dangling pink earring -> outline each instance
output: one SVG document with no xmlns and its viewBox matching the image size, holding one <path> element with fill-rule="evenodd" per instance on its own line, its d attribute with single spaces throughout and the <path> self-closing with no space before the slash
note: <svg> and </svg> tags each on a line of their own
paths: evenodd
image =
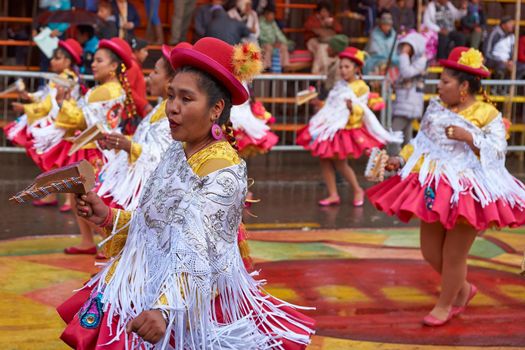
<svg viewBox="0 0 525 350">
<path fill-rule="evenodd" d="M 219 140 L 223 138 L 223 133 L 222 129 L 218 124 L 214 123 L 211 129 L 211 132 L 212 136 L 215 140 Z"/>
</svg>

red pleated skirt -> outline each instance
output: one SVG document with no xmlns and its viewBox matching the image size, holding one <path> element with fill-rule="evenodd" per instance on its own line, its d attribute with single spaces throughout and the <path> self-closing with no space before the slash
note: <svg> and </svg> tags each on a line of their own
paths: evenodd
<svg viewBox="0 0 525 350">
<path fill-rule="evenodd" d="M 385 145 L 373 137 L 364 127 L 348 129 L 344 129 L 337 131 L 332 140 L 320 141 L 312 138 L 309 132 L 309 126 L 307 125 L 298 131 L 296 143 L 308 150 L 316 157 L 334 159 L 332 158 L 344 159 L 351 157 L 356 159 L 367 153 L 374 147 L 382 148 Z"/>
<path fill-rule="evenodd" d="M 407 222 L 414 217 L 428 223 L 439 222 L 447 229 L 451 229 L 458 223 L 466 223 L 481 231 L 490 228 L 517 227 L 525 224 L 525 210 L 515 207 L 511 207 L 506 201 L 498 200 L 483 207 L 468 191 L 461 193 L 457 204 L 451 204 L 451 198 L 453 194 L 453 190 L 447 182 L 445 178 L 441 178 L 437 190 L 434 185 L 427 186 L 420 183 L 418 177 L 419 173 L 412 173 L 403 181 L 399 175 L 390 178 L 370 188 L 366 192 L 371 203 L 379 210 L 391 216 L 396 215 L 402 222 Z"/>
<path fill-rule="evenodd" d="M 127 341 L 131 345 L 131 339 L 125 332 L 115 341 L 103 347 L 98 347 L 112 341 L 115 337 L 119 320 L 118 316 L 114 316 L 108 328 L 108 313 L 98 312 L 95 307 L 88 308 L 94 311 L 100 319 L 97 327 L 89 328 L 81 324 L 79 316 L 85 309 L 87 305 L 92 305 L 91 293 L 96 286 L 91 287 L 86 287 L 79 291 L 57 308 L 57 312 L 67 325 L 60 338 L 69 346 L 77 350 L 92 350 L 96 349 L 117 350 L 124 350 Z M 287 313 L 293 319 L 313 329 L 315 325 L 315 321 L 309 317 L 287 306 L 279 306 L 281 310 Z M 293 331 L 299 334 L 310 335 L 303 330 L 285 319 L 273 316 L 272 321 Z M 306 345 L 301 344 L 285 339 L 280 339 L 285 350 L 302 350 L 306 349 Z M 215 302 L 216 310 L 217 320 L 220 324 L 225 322 L 220 305 L 220 301 Z M 275 305 L 281 305 L 279 301 L 271 297 L 268 299 Z M 264 326 L 258 325 L 259 329 L 263 332 L 265 332 Z"/>
<path fill-rule="evenodd" d="M 29 137 L 27 133 L 27 126 L 26 126 L 22 129 L 10 139 L 9 139 L 14 145 L 22 147 L 26 147 L 27 143 L 28 143 Z M 17 125 L 17 121 L 13 121 L 4 126 L 3 129 L 6 136 L 7 136 L 11 129 L 15 127 Z"/>
<path fill-rule="evenodd" d="M 65 140 L 61 140 L 59 143 L 44 153 L 37 153 L 30 141 L 26 148 L 27 152 L 33 160 L 43 171 L 47 171 L 74 163 L 85 159 L 95 166 L 98 170 L 102 164 L 103 156 L 101 151 L 97 149 L 81 149 L 69 156 L 68 153 L 72 146 L 72 142 Z"/>
<path fill-rule="evenodd" d="M 263 154 L 266 153 L 278 143 L 279 139 L 277 135 L 270 131 L 267 132 L 264 137 L 258 140 L 254 139 L 241 130 L 235 130 L 235 137 L 237 141 L 238 150 L 241 155 Z"/>
</svg>

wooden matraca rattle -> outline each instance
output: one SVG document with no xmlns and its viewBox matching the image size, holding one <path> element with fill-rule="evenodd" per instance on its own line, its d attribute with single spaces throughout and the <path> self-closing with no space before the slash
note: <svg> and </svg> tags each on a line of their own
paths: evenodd
<svg viewBox="0 0 525 350">
<path fill-rule="evenodd" d="M 310 101 L 318 96 L 318 92 L 316 91 L 314 87 L 310 86 L 308 89 L 304 90 L 298 92 L 295 98 L 295 104 L 298 106 L 302 105 Z"/>
<path fill-rule="evenodd" d="M 389 157 L 385 150 L 381 150 L 378 148 L 372 148 L 365 171 L 365 178 L 369 181 L 376 182 L 380 182 L 384 180 L 385 168 Z"/>
<path fill-rule="evenodd" d="M 9 199 L 18 203 L 24 203 L 33 200 L 42 198 L 52 193 L 71 193 L 84 194 L 91 190 L 95 183 L 95 174 L 93 166 L 87 160 L 85 160 L 60 168 L 43 173 L 37 177 L 32 184 Z"/>
</svg>

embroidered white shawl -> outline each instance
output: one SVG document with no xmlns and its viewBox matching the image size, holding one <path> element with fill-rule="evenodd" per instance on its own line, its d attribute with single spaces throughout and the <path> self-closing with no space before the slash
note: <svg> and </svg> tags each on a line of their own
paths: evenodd
<svg viewBox="0 0 525 350">
<path fill-rule="evenodd" d="M 505 155 L 507 146 L 505 128 L 501 114 L 484 127 L 479 128 L 459 115 L 442 106 L 438 99 L 432 99 L 423 117 L 420 130 L 415 138 L 410 142 L 414 147 L 414 151 L 399 174 L 404 178 L 408 176 L 420 158 L 424 155 L 424 161 L 419 172 L 419 180 L 422 186 L 426 185 L 434 181 L 437 187 L 440 181 L 445 181 L 455 190 L 450 202 L 457 203 L 460 193 L 469 193 L 484 206 L 497 200 L 503 200 L 512 206 L 525 207 L 525 186 L 511 175 L 505 167 Z M 450 125 L 462 127 L 472 134 L 474 144 L 480 151 L 479 159 L 467 143 L 448 139 L 444 129 Z"/>
<path fill-rule="evenodd" d="M 121 94 L 116 98 L 111 100 L 96 102 L 88 102 L 91 94 L 96 88 L 96 87 L 89 90 L 84 97 L 80 98 L 77 102 L 78 107 L 81 108 L 87 127 L 89 127 L 97 123 L 101 123 L 107 131 L 112 130 L 107 123 L 107 113 L 118 104 L 123 104 L 125 100 L 126 96 L 123 90 Z M 66 130 L 57 126 L 53 123 L 48 124 L 50 125 L 33 130 L 34 142 L 35 149 L 39 152 L 45 152 L 59 143 L 63 138 L 66 132 Z M 53 122 L 59 112 L 59 109 L 57 104 Z"/>
<path fill-rule="evenodd" d="M 383 143 L 400 143 L 404 140 L 401 132 L 390 132 L 385 130 L 375 115 L 368 107 L 368 93 L 358 98 L 346 80 L 339 80 L 330 91 L 324 106 L 312 118 L 309 123 L 309 132 L 313 139 L 318 139 L 321 141 L 332 140 L 337 131 L 344 129 L 348 122 L 350 114 L 346 104 L 346 100 L 351 100 L 353 104 L 362 108 L 364 112 L 363 117 L 363 122 L 364 126 L 371 135 L 379 141 Z"/>
<path fill-rule="evenodd" d="M 120 315 L 116 339 L 124 332 L 126 324 L 143 311 L 158 307 L 161 294 L 168 302 L 163 307 L 169 311 L 170 317 L 166 335 L 162 341 L 155 345 L 142 343 L 146 349 L 283 349 L 276 339 L 282 337 L 306 344 L 310 341 L 307 336 L 297 334 L 282 325 L 278 327 L 278 316 L 307 331 L 313 332 L 282 311 L 281 307 L 292 305 L 282 302 L 278 307 L 271 303 L 266 296 L 258 292 L 264 281 L 257 281 L 245 270 L 237 244 L 237 233 L 247 189 L 247 170 L 244 162 L 215 172 L 201 178 L 194 173 L 188 164 L 181 142 L 173 142 L 149 180 L 142 194 L 139 206 L 133 216 L 125 246 L 118 257 L 119 262 L 108 284 L 103 283 L 112 263 L 108 263 L 104 270 L 90 281 L 89 286 L 98 283 L 98 291 L 103 293 L 102 301 L 110 323 L 114 314 Z M 216 295 L 220 295 L 220 302 L 225 324 L 218 323 L 215 309 Z M 140 340 L 133 334 L 134 348 Z M 170 345 L 170 336 L 175 340 L 175 348 Z M 260 331 L 258 325 L 266 328 L 265 332 Z"/>
</svg>

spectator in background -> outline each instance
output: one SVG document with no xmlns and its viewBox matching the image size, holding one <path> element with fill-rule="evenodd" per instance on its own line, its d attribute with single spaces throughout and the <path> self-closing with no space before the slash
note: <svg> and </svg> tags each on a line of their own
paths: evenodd
<svg viewBox="0 0 525 350">
<path fill-rule="evenodd" d="M 432 31 L 438 34 L 438 42 L 437 59 L 446 59 L 452 47 L 457 46 L 465 46 L 466 42 L 466 38 L 464 34 L 456 31 L 455 22 L 460 21 L 463 16 L 466 15 L 466 2 L 462 0 L 462 10 L 458 10 L 449 0 L 434 0 L 429 3 L 426 8 L 423 17 L 423 23 L 427 29 Z"/>
<path fill-rule="evenodd" d="M 471 48 L 479 49 L 482 41 L 483 33 L 486 23 L 486 19 L 484 13 L 480 4 L 480 0 L 470 0 L 467 6 L 467 13 L 461 20 L 461 26 L 462 30 L 467 37 L 467 38 Z"/>
<path fill-rule="evenodd" d="M 280 59 L 281 65 L 286 71 L 286 68 L 289 64 L 288 40 L 278 26 L 275 20 L 275 9 L 271 6 L 267 6 L 263 12 L 263 16 L 261 16 L 259 21 L 260 31 L 259 42 L 263 52 L 263 63 L 264 69 L 269 69 L 271 66 L 271 60 L 274 48 L 278 49 L 280 53 Z"/>
<path fill-rule="evenodd" d="M 396 96 L 395 100 L 392 105 L 392 116 L 393 114 L 392 127 L 393 131 L 403 131 L 405 145 L 412 139 L 412 120 L 421 118 L 423 114 L 424 100 L 424 89 L 425 85 L 424 81 L 427 65 L 427 60 L 425 52 L 426 46 L 426 39 L 420 34 L 416 32 L 412 32 L 400 40 L 398 45 L 399 61 L 399 75 L 394 83 L 394 88 Z M 391 144 L 391 155 L 398 155 L 401 149 L 400 144 Z"/>
<path fill-rule="evenodd" d="M 136 60 L 142 70 L 142 66 L 147 58 L 149 53 L 148 48 L 148 42 L 145 40 L 139 38 L 133 37 L 128 42 L 131 47 L 133 51 L 134 59 Z"/>
<path fill-rule="evenodd" d="M 369 56 L 363 68 L 363 73 L 366 74 L 373 72 L 380 74 L 384 74 L 384 69 L 390 57 L 393 65 L 397 65 L 397 54 L 394 50 L 394 46 L 396 45 L 396 32 L 393 28 L 393 19 L 391 14 L 387 12 L 384 12 L 379 19 L 378 24 L 373 30 L 371 34 L 365 50 Z"/>
<path fill-rule="evenodd" d="M 252 0 L 252 6 L 258 15 L 262 15 L 264 14 L 264 10 L 268 7 L 275 9 L 275 4 L 274 0 Z"/>
<path fill-rule="evenodd" d="M 521 36 L 519 40 L 518 57 L 518 61 L 520 65 L 525 66 L 525 36 Z M 524 79 L 525 71 L 524 72 L 520 72 L 522 73 L 518 76 L 517 74 L 517 79 Z"/>
<path fill-rule="evenodd" d="M 415 14 L 412 8 L 408 8 L 406 0 L 397 0 L 396 5 L 391 7 L 390 11 L 392 15 L 394 28 L 396 32 L 402 35 L 416 28 L 416 21 Z"/>
<path fill-rule="evenodd" d="M 164 34 L 161 21 L 159 16 L 159 12 L 160 0 L 144 0 L 144 4 L 147 16 L 147 27 L 148 39 L 152 42 L 156 44 L 164 44 Z"/>
<path fill-rule="evenodd" d="M 195 33 L 197 37 L 197 40 L 205 36 L 207 26 L 208 26 L 212 19 L 212 10 L 217 6 L 223 6 L 224 0 L 211 0 L 209 4 L 206 4 L 199 7 L 196 12 L 194 22 L 194 27 Z"/>
<path fill-rule="evenodd" d="M 116 19 L 112 12 L 113 10 L 111 3 L 105 0 L 101 0 L 98 4 L 98 8 L 97 13 L 98 17 L 102 19 L 104 22 L 98 29 L 98 37 L 101 39 L 110 39 L 118 36 L 118 28 L 116 23 Z"/>
<path fill-rule="evenodd" d="M 235 45 L 241 42 L 242 38 L 249 36 L 250 32 L 245 24 L 229 17 L 224 8 L 219 5 L 215 5 L 212 10 L 212 19 L 206 29 L 205 36 L 215 37 L 216 38 L 224 41 L 231 45 Z"/>
<path fill-rule="evenodd" d="M 330 58 L 327 53 L 328 43 L 333 36 L 342 32 L 342 27 L 332 16 L 330 2 L 322 1 L 317 4 L 315 12 L 306 21 L 304 25 L 306 30 L 304 36 L 307 49 L 312 53 L 313 57 L 312 73 L 317 74 L 326 74 L 328 67 L 334 60 L 334 58 Z"/>
<path fill-rule="evenodd" d="M 140 18 L 138 13 L 135 7 L 130 3 L 126 0 L 114 0 L 113 5 L 113 14 L 115 14 L 116 19 L 116 23 L 118 30 L 118 37 L 123 39 L 134 35 L 134 29 L 140 25 Z"/>
<path fill-rule="evenodd" d="M 499 25 L 494 27 L 485 42 L 484 50 L 486 67 L 494 69 L 493 78 L 498 79 L 503 79 L 513 66 L 512 57 L 514 42 L 514 32 L 515 20 L 510 16 L 504 16 L 501 20 Z"/>
<path fill-rule="evenodd" d="M 89 25 L 77 25 L 77 31 L 76 40 L 82 45 L 83 51 L 82 65 L 80 68 L 80 73 L 85 74 L 92 74 L 91 65 L 93 61 L 94 55 L 98 48 L 99 38 L 95 34 L 95 30 L 93 26 Z"/>
<path fill-rule="evenodd" d="M 69 23 L 50 23 L 47 25 L 52 31 L 51 37 L 58 37 L 64 39 L 64 35 L 66 31 L 69 27 Z M 48 11 L 71 10 L 71 4 L 70 0 L 56 0 L 48 3 L 51 3 L 47 8 Z"/>
<path fill-rule="evenodd" d="M 260 33 L 260 29 L 258 16 L 256 12 L 252 9 L 252 0 L 237 0 L 236 6 L 229 10 L 228 14 L 231 18 L 239 21 L 244 23 L 250 32 L 250 35 L 244 39 L 248 41 L 256 43 L 259 37 Z"/>
<path fill-rule="evenodd" d="M 339 66 L 340 60 L 338 56 L 344 49 L 348 47 L 349 43 L 349 39 L 345 34 L 339 34 L 332 37 L 328 43 L 327 52 L 328 56 L 334 60 L 329 64 L 327 71 L 326 78 L 322 83 L 322 86 L 319 92 L 319 100 L 325 100 L 329 92 L 333 87 L 337 81 L 341 79 Z"/>
<path fill-rule="evenodd" d="M 357 2 L 357 6 L 358 10 L 365 18 L 365 25 L 364 32 L 365 36 L 368 36 L 370 32 L 375 25 L 375 20 L 377 16 L 377 11 L 378 13 L 377 7 L 376 0 L 363 0 Z M 354 2 L 354 0 L 349 1 Z"/>
<path fill-rule="evenodd" d="M 148 43 L 144 40 L 132 37 L 126 43 L 130 48 L 133 53 L 132 58 L 131 66 L 127 71 L 127 75 L 132 94 L 132 96 L 136 109 L 138 115 L 143 118 L 147 115 L 152 108 L 146 98 L 146 84 L 142 68 L 142 63 L 147 57 L 147 50 L 146 48 Z"/>
<path fill-rule="evenodd" d="M 196 0 L 174 0 L 174 13 L 172 19 L 171 33 L 171 37 L 170 44 L 175 45 L 181 42 L 186 41 L 186 35 L 188 31 L 196 4 Z"/>
<path fill-rule="evenodd" d="M 98 1 L 96 0 L 71 0 L 71 6 L 78 9 L 84 9 L 88 11 L 96 13 L 98 10 Z"/>
</svg>

